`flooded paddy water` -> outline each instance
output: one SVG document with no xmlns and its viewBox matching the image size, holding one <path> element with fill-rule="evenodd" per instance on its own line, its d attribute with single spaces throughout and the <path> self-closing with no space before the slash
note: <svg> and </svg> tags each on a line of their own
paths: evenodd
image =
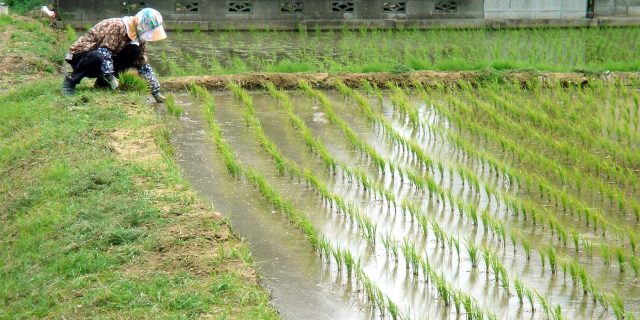
<svg viewBox="0 0 640 320">
<path fill-rule="evenodd" d="M 212 92 L 215 110 L 209 115 L 202 98 L 184 94 L 176 98 L 185 111 L 172 132 L 177 160 L 200 194 L 231 219 L 234 230 L 248 241 L 266 287 L 272 292 L 274 305 L 287 319 L 368 319 L 377 318 L 446 319 L 455 317 L 513 319 L 590 319 L 629 318 L 640 311 L 636 233 L 640 231 L 634 214 L 638 201 L 634 179 L 625 180 L 619 169 L 637 170 L 637 146 L 604 134 L 585 143 L 577 133 L 593 132 L 587 117 L 570 131 L 562 131 L 551 122 L 539 125 L 556 102 L 572 99 L 596 105 L 606 99 L 619 111 L 598 113 L 576 108 L 575 115 L 585 112 L 616 129 L 615 117 L 627 114 L 629 142 L 638 137 L 636 94 L 625 88 L 604 86 L 594 91 L 555 88 L 510 93 L 494 89 L 396 89 L 381 91 L 370 87 L 357 90 L 338 86 L 339 91 L 319 91 L 305 86 L 298 91 L 256 91 Z M 212 137 L 212 123 L 220 128 L 221 136 L 242 168 L 254 168 L 276 192 L 308 221 L 333 251 L 324 251 L 294 225 L 287 210 L 274 207 L 273 197 L 267 200 L 248 176 L 230 177 L 226 161 Z M 570 164 L 609 146 L 609 141 L 623 150 L 602 161 L 597 172 L 588 170 L 591 163 Z M 513 106 L 527 106 L 533 98 L 550 100 L 544 110 L 522 115 L 509 106 L 499 107 L 507 98 Z M 569 144 L 543 144 L 548 136 L 560 141 L 574 139 L 574 145 L 591 145 L 591 150 L 570 151 Z M 277 157 L 283 158 L 286 169 L 278 170 Z M 353 267 L 346 255 L 358 262 Z"/>
</svg>

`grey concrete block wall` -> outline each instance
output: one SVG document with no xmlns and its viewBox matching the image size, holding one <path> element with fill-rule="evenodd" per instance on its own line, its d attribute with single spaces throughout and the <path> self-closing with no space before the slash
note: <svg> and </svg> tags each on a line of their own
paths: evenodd
<svg viewBox="0 0 640 320">
<path fill-rule="evenodd" d="M 484 14 L 482 0 L 407 0 L 401 1 L 379 0 L 361 0 L 339 1 L 315 0 L 238 0 L 167 0 L 123 1 L 124 5 L 119 2 L 94 0 L 60 0 L 60 10 L 66 19 L 88 21 L 120 16 L 128 13 L 123 7 L 136 8 L 148 6 L 155 8 L 162 12 L 166 21 L 188 21 L 263 20 L 295 20 L 299 21 L 312 20 L 389 19 L 446 19 L 483 18 Z M 178 10 L 186 5 L 190 6 L 190 10 Z M 282 7 L 299 9 L 288 12 Z"/>
<path fill-rule="evenodd" d="M 485 19 L 575 19 L 586 18 L 587 8 L 587 2 L 584 0 L 484 0 L 485 15 Z"/>
<path fill-rule="evenodd" d="M 180 25 L 187 28 L 198 27 L 204 30 L 214 28 L 295 28 L 299 26 L 332 28 L 344 25 L 368 25 L 380 27 L 415 26 L 427 27 L 441 25 L 449 26 L 480 25 L 492 25 L 497 22 L 507 25 L 520 23 L 524 25 L 535 25 L 537 20 L 541 24 L 589 25 L 591 20 L 587 18 L 587 4 L 589 0 L 395 0 L 312 0 L 134 0 L 111 1 L 101 0 L 58 0 L 60 6 L 58 10 L 63 20 L 72 21 L 76 25 L 95 22 L 105 18 L 135 14 L 141 7 L 153 7 L 162 12 L 169 27 Z M 640 16 L 640 0 L 594 0 L 593 10 L 596 18 L 609 17 L 631 17 Z"/>
<path fill-rule="evenodd" d="M 640 0 L 594 0 L 594 12 L 596 17 L 640 17 Z"/>
</svg>

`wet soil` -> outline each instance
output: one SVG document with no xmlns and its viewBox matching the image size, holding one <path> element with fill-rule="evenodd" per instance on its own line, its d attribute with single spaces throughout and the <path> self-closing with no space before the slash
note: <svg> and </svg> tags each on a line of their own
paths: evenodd
<svg viewBox="0 0 640 320">
<path fill-rule="evenodd" d="M 316 87 L 324 89 L 330 89 L 335 87 L 335 82 L 340 81 L 351 87 L 360 87 L 363 79 L 381 88 L 385 88 L 389 82 L 400 85 L 411 86 L 415 81 L 425 86 L 456 85 L 462 81 L 473 83 L 484 81 L 493 76 L 508 82 L 518 82 L 524 85 L 528 82 L 536 81 L 553 84 L 560 82 L 563 86 L 580 85 L 586 85 L 592 81 L 604 79 L 629 83 L 640 79 L 640 73 L 630 72 L 619 72 L 604 74 L 562 73 L 513 72 L 494 74 L 473 71 L 461 72 L 416 71 L 408 73 L 393 73 L 385 72 L 340 74 L 318 73 L 256 73 L 232 75 L 206 76 L 171 77 L 163 79 L 163 86 L 170 90 L 183 90 L 193 83 L 215 90 L 225 90 L 229 81 L 248 89 L 264 88 L 267 82 L 271 82 L 277 87 L 283 89 L 295 89 L 299 87 L 300 81 L 305 81 Z"/>
</svg>

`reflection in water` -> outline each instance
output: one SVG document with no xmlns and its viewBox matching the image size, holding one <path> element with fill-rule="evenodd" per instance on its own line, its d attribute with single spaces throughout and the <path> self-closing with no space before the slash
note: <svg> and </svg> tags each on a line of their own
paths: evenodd
<svg viewBox="0 0 640 320">
<path fill-rule="evenodd" d="M 535 319 L 543 315 L 539 310 L 533 314 L 527 304 L 520 304 L 513 290 L 507 292 L 500 286 L 494 273 L 482 264 L 474 269 L 465 250 L 465 240 L 490 249 L 504 265 L 512 279 L 518 278 L 530 288 L 549 298 L 553 305 L 560 305 L 566 318 L 608 318 L 610 314 L 594 303 L 562 273 L 553 275 L 537 259 L 527 260 L 520 248 L 515 249 L 486 231 L 471 224 L 449 205 L 377 170 L 369 160 L 350 146 L 341 131 L 330 123 L 315 101 L 295 92 L 290 94 L 297 114 L 303 118 L 316 137 L 326 143 L 331 154 L 338 160 L 366 171 L 367 175 L 390 190 L 399 201 L 405 200 L 419 205 L 444 231 L 460 240 L 460 253 L 436 239 L 431 232 L 425 234 L 418 223 L 401 209 L 390 206 L 342 175 L 328 172 L 317 157 L 312 154 L 288 120 L 277 101 L 263 93 L 254 93 L 252 97 L 264 130 L 286 156 L 304 168 L 309 168 L 335 192 L 348 201 L 353 203 L 376 223 L 380 235 L 389 234 L 399 241 L 405 239 L 415 244 L 417 252 L 429 261 L 433 268 L 455 287 L 474 296 L 481 305 L 501 319 L 514 318 Z M 287 319 L 364 319 L 376 316 L 359 298 L 360 292 L 352 290 L 351 280 L 316 256 L 300 233 L 263 202 L 259 193 L 241 182 L 230 179 L 208 136 L 198 103 L 191 103 L 190 97 L 179 97 L 178 101 L 185 105 L 185 116 L 173 133 L 178 161 L 200 194 L 213 202 L 217 209 L 229 215 L 236 231 L 249 242 L 265 284 L 273 293 L 274 303 Z M 351 252 L 357 257 L 368 276 L 407 314 L 415 318 L 445 319 L 456 315 L 454 306 L 444 306 L 433 284 L 409 271 L 402 256 L 396 262 L 378 242 L 374 247 L 366 242 L 355 225 L 320 199 L 311 188 L 295 179 L 279 176 L 269 157 L 263 152 L 243 119 L 242 105 L 229 95 L 216 93 L 216 115 L 221 123 L 223 134 L 242 163 L 257 169 L 284 195 L 297 206 L 328 239 Z M 371 101 L 403 136 L 413 138 L 432 157 L 448 165 L 464 163 L 487 182 L 509 191 L 503 181 L 469 158 L 459 158 L 450 141 L 437 136 L 415 132 L 403 117 L 393 111 L 386 97 L 380 107 L 376 101 Z M 406 149 L 389 140 L 379 128 L 371 126 L 352 103 L 337 96 L 335 92 L 328 92 L 330 100 L 338 112 L 362 140 L 368 142 L 384 157 L 417 171 L 422 169 Z M 497 204 L 481 193 L 471 192 L 456 171 L 433 175 L 438 184 L 465 201 L 484 207 L 489 206 L 492 215 L 515 225 L 528 235 L 534 248 L 544 248 L 554 238 L 547 229 L 514 219 L 503 204 Z M 638 288 L 628 285 L 629 276 L 612 276 L 595 260 L 582 262 L 599 282 L 599 286 L 619 290 L 626 304 L 637 306 Z M 421 106 L 421 118 L 431 122 L 447 124 L 445 120 Z"/>
</svg>

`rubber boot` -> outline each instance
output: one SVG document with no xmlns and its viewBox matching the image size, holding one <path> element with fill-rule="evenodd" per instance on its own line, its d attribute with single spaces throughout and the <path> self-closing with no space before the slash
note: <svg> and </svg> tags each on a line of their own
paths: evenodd
<svg viewBox="0 0 640 320">
<path fill-rule="evenodd" d="M 112 89 L 110 90 L 115 90 L 119 87 L 119 83 L 116 77 L 112 74 L 104 74 L 97 78 L 103 81 L 108 85 L 108 88 Z M 99 85 L 101 81 L 96 81 L 96 85 L 97 83 Z"/>
<path fill-rule="evenodd" d="M 62 88 L 62 92 L 63 96 L 68 97 L 73 96 L 75 93 L 75 87 L 76 85 L 68 75 L 65 75 L 63 82 Z"/>
</svg>

